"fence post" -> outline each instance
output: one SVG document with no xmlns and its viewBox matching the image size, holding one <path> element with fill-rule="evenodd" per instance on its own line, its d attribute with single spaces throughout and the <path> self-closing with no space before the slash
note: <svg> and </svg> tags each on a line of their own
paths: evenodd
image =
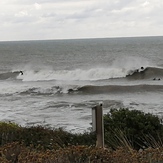
<svg viewBox="0 0 163 163">
<path fill-rule="evenodd" d="M 103 116 L 103 111 L 102 104 L 101 104 L 99 105 L 98 105 L 92 108 L 92 123 L 93 131 L 97 132 L 96 133 L 96 138 L 97 138 L 96 142 L 96 146 L 98 147 L 102 147 L 103 149 L 104 145 L 104 131 Z"/>
</svg>

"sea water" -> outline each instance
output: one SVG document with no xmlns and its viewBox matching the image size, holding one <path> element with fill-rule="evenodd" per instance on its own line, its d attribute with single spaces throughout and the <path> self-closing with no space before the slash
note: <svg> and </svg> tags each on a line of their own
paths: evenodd
<svg viewBox="0 0 163 163">
<path fill-rule="evenodd" d="M 78 132 L 82 132 L 91 128 L 92 114 L 92 107 L 103 102 L 104 115 L 112 108 L 123 108 L 135 109 L 154 114 L 163 117 L 163 37 L 138 37 L 136 38 L 116 38 L 94 39 L 58 40 L 26 41 L 0 42 L 0 121 L 11 121 L 23 126 L 30 126 L 39 125 L 57 128 L 62 127 L 69 131 Z M 19 73 L 23 70 L 23 74 Z"/>
</svg>

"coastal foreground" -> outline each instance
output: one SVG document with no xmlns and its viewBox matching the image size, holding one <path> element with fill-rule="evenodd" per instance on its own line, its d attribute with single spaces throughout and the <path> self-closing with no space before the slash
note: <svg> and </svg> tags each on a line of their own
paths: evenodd
<svg viewBox="0 0 163 163">
<path fill-rule="evenodd" d="M 12 123 L 0 122 L 0 162 L 3 163 L 132 163 L 163 163 L 163 147 L 162 142 L 163 126 L 160 119 L 156 116 L 139 111 L 135 110 L 121 109 L 113 109 L 106 115 L 104 115 L 105 139 L 105 148 L 97 148 L 95 144 L 96 144 L 96 138 L 95 133 L 91 132 L 77 133 L 73 133 L 66 131 L 61 128 L 56 129 L 48 128 L 41 126 L 26 127 L 22 127 L 16 124 Z"/>
</svg>

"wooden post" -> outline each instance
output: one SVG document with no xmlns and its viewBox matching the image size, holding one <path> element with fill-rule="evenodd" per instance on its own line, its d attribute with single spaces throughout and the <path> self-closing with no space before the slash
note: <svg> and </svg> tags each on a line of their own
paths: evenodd
<svg viewBox="0 0 163 163">
<path fill-rule="evenodd" d="M 104 145 L 104 132 L 103 117 L 103 111 L 102 104 L 97 106 L 96 106 L 92 108 L 92 119 L 93 131 L 97 132 L 96 133 L 96 139 L 97 137 L 96 146 L 98 147 L 102 147 L 103 149 Z"/>
</svg>

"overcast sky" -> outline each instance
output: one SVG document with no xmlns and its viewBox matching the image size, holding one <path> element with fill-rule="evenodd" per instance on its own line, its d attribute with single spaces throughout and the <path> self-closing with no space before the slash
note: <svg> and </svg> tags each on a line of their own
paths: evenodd
<svg viewBox="0 0 163 163">
<path fill-rule="evenodd" d="M 163 35 L 163 0 L 0 0 L 0 41 L 15 40 L 34 40 L 57 39 L 89 38 L 117 37 L 144 36 L 158 36 Z"/>
</svg>

